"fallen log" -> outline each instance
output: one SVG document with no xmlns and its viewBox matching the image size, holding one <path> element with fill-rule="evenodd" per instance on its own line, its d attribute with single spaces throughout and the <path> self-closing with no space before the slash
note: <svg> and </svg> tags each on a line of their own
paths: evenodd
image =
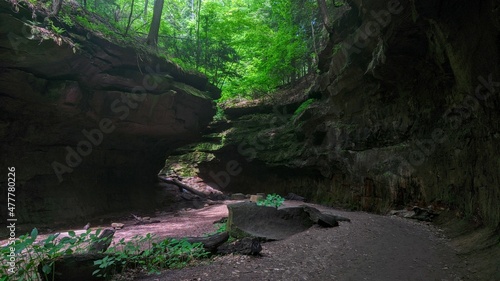
<svg viewBox="0 0 500 281">
<path fill-rule="evenodd" d="M 149 217 L 140 217 L 133 214 L 131 214 L 137 222 L 133 225 L 142 225 L 156 223 L 160 223 L 161 221 L 156 219 L 152 219 Z"/>
<path fill-rule="evenodd" d="M 101 253 L 87 253 L 83 254 L 75 254 L 62 256 L 55 259 L 42 261 L 38 266 L 38 272 L 42 280 L 51 281 L 94 281 L 107 280 L 103 277 L 94 276 L 93 272 L 99 268 L 94 262 L 102 259 L 108 255 Z M 101 273 L 109 273 L 118 268 L 112 266 L 106 269 L 106 272 Z M 49 274 L 44 273 L 44 267 L 51 267 L 51 270 Z"/>
<path fill-rule="evenodd" d="M 177 185 L 178 187 L 186 190 L 192 193 L 201 197 L 201 198 L 205 198 L 208 196 L 202 192 L 199 191 L 194 188 L 187 185 L 183 183 L 176 179 L 172 178 L 167 178 L 159 176 L 158 175 L 158 179 L 166 183 Z"/>
<path fill-rule="evenodd" d="M 236 254 L 251 255 L 260 255 L 262 247 L 258 238 L 244 237 L 246 238 L 229 243 L 225 243 L 217 248 L 217 254 L 223 254 L 223 255 L 232 253 Z"/>
<path fill-rule="evenodd" d="M 94 264 L 95 261 L 100 260 L 109 255 L 104 253 L 109 247 L 116 230 L 108 228 L 102 231 L 98 237 L 98 239 L 90 244 L 86 253 L 78 254 L 69 254 L 53 259 L 42 260 L 38 265 L 38 272 L 42 280 L 61 281 L 71 280 L 74 281 L 91 281 L 104 280 L 107 278 L 95 276 L 94 277 L 93 272 L 100 268 Z M 117 266 L 111 266 L 105 269 L 106 272 L 100 272 L 103 273 L 110 273 L 117 269 Z"/>
<path fill-rule="evenodd" d="M 174 237 L 169 239 L 184 240 L 192 244 L 197 243 L 202 243 L 203 247 L 208 251 L 212 253 L 213 253 L 217 252 L 217 248 L 229 239 L 229 235 L 228 232 L 222 232 L 220 233 L 205 237 Z"/>
</svg>

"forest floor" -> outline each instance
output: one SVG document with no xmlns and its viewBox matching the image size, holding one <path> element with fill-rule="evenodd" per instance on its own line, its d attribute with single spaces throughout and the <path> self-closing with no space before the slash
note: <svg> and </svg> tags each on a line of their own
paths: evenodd
<svg viewBox="0 0 500 281">
<path fill-rule="evenodd" d="M 388 281 L 395 280 L 437 280 L 442 281 L 475 280 L 468 277 L 468 267 L 465 260 L 457 256 L 457 251 L 453 249 L 441 230 L 429 223 L 424 223 L 393 216 L 384 216 L 361 212 L 347 212 L 312 204 L 309 204 L 323 211 L 352 219 L 350 223 L 343 223 L 337 228 L 323 228 L 314 226 L 308 230 L 281 241 L 263 243 L 263 249 L 260 257 L 236 255 L 218 256 L 183 269 L 165 271 L 158 275 L 136 277 L 134 280 L 148 281 L 171 280 L 282 280 L 372 280 Z M 151 227 L 168 232 L 173 236 L 200 236 L 214 228 L 212 222 L 227 215 L 227 208 L 222 204 L 195 210 L 184 211 L 169 218 L 162 218 L 161 223 Z M 303 203 L 288 200 L 284 206 L 295 206 Z M 117 231 L 117 238 L 124 236 Z M 126 236 L 133 234 L 130 228 Z M 139 232 L 147 230 L 142 228 Z"/>
</svg>

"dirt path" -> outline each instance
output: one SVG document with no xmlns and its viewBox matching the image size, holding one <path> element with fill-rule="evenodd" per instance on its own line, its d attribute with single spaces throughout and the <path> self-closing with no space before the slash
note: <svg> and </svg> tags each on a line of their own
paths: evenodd
<svg viewBox="0 0 500 281">
<path fill-rule="evenodd" d="M 160 275 L 148 276 L 136 279 L 144 281 L 169 280 L 251 280 L 255 281 L 259 280 L 354 280 L 386 281 L 397 280 L 434 280 L 443 281 L 468 280 L 458 273 L 463 271 L 463 265 L 435 228 L 428 225 L 396 217 L 382 216 L 360 212 L 345 212 L 314 205 L 319 209 L 350 218 L 353 223 L 342 223 L 339 227 L 327 229 L 315 227 L 282 241 L 271 242 L 263 244 L 262 257 L 232 256 L 218 257 L 208 263 L 180 270 L 169 270 Z"/>
<path fill-rule="evenodd" d="M 245 280 L 260 281 L 264 280 L 281 281 L 308 280 L 321 281 L 330 280 L 410 281 L 425 280 L 448 281 L 473 280 L 461 274 L 466 268 L 442 236 L 437 228 L 431 225 L 397 217 L 382 216 L 361 212 L 347 212 L 312 204 L 309 204 L 325 212 L 350 218 L 352 223 L 342 222 L 338 228 L 323 228 L 315 226 L 306 231 L 282 241 L 263 243 L 262 257 L 254 257 L 234 255 L 216 257 L 199 265 L 179 270 L 168 270 L 159 275 L 144 276 L 133 279 L 143 281 L 183 280 L 224 281 Z M 125 228 L 116 231 L 114 238 L 115 242 L 122 238 L 129 241 L 133 236 L 154 233 L 159 237 L 171 237 L 202 236 L 206 233 L 216 231 L 213 222 L 228 215 L 226 204 L 235 201 L 228 201 L 200 209 L 183 210 L 173 213 L 160 213 L 153 217 L 161 223 L 134 226 L 135 220 L 121 221 L 126 224 Z M 285 206 L 296 206 L 303 203 L 286 201 Z M 84 231 L 77 229 L 77 234 Z M 107 227 L 103 225 L 96 228 Z"/>
</svg>

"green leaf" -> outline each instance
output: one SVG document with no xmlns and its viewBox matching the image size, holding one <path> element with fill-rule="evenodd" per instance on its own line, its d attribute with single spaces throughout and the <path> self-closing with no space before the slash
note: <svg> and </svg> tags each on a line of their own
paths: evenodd
<svg viewBox="0 0 500 281">
<path fill-rule="evenodd" d="M 38 235 L 38 231 L 37 228 L 34 228 L 31 232 L 30 237 L 32 237 L 30 238 L 34 240 L 36 239 Z"/>
<path fill-rule="evenodd" d="M 73 231 L 68 231 L 68 235 L 71 237 L 75 237 L 76 235 L 77 234 Z"/>
<path fill-rule="evenodd" d="M 44 264 L 42 268 L 43 273 L 47 275 L 51 273 L 52 271 L 52 263 L 50 264 Z"/>
</svg>

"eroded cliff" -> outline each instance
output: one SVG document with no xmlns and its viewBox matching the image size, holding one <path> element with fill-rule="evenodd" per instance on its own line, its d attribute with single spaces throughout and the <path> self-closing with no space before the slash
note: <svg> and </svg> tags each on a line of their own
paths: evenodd
<svg viewBox="0 0 500 281">
<path fill-rule="evenodd" d="M 500 147 L 499 114 L 500 66 L 499 1 L 472 2 L 468 1 L 347 1 L 332 19 L 329 39 L 320 55 L 319 66 L 320 71 L 311 87 L 300 87 L 302 103 L 271 101 L 259 106 L 227 109 L 229 121 L 216 124 L 219 133 L 209 136 L 206 143 L 189 149 L 195 153 L 180 157 L 185 161 L 195 160 L 195 172 L 211 184 L 227 191 L 296 193 L 325 204 L 342 204 L 350 208 L 378 211 L 411 204 L 442 206 L 456 210 L 458 217 L 464 217 L 496 228 L 500 222 L 500 165 L 498 154 Z M 177 162 L 176 157 L 167 163 Z"/>
<path fill-rule="evenodd" d="M 5 171 L 0 180 L 3 195 L 7 192 L 7 167 L 16 167 L 16 217 L 20 223 L 63 222 L 83 222 L 85 218 L 115 211 L 146 208 L 151 209 L 167 202 L 160 189 L 154 189 L 158 174 L 168 151 L 199 139 L 201 132 L 211 120 L 214 113 L 213 99 L 218 97 L 219 91 L 203 76 L 187 72 L 165 59 L 120 43 L 114 43 L 78 25 L 64 26 L 66 30 L 61 36 L 44 28 L 44 15 L 30 10 L 21 6 L 13 6 L 5 1 L 0 1 L 0 62 L 0 163 Z M 2 217 L 6 217 L 7 206 L 2 205 Z"/>
</svg>

